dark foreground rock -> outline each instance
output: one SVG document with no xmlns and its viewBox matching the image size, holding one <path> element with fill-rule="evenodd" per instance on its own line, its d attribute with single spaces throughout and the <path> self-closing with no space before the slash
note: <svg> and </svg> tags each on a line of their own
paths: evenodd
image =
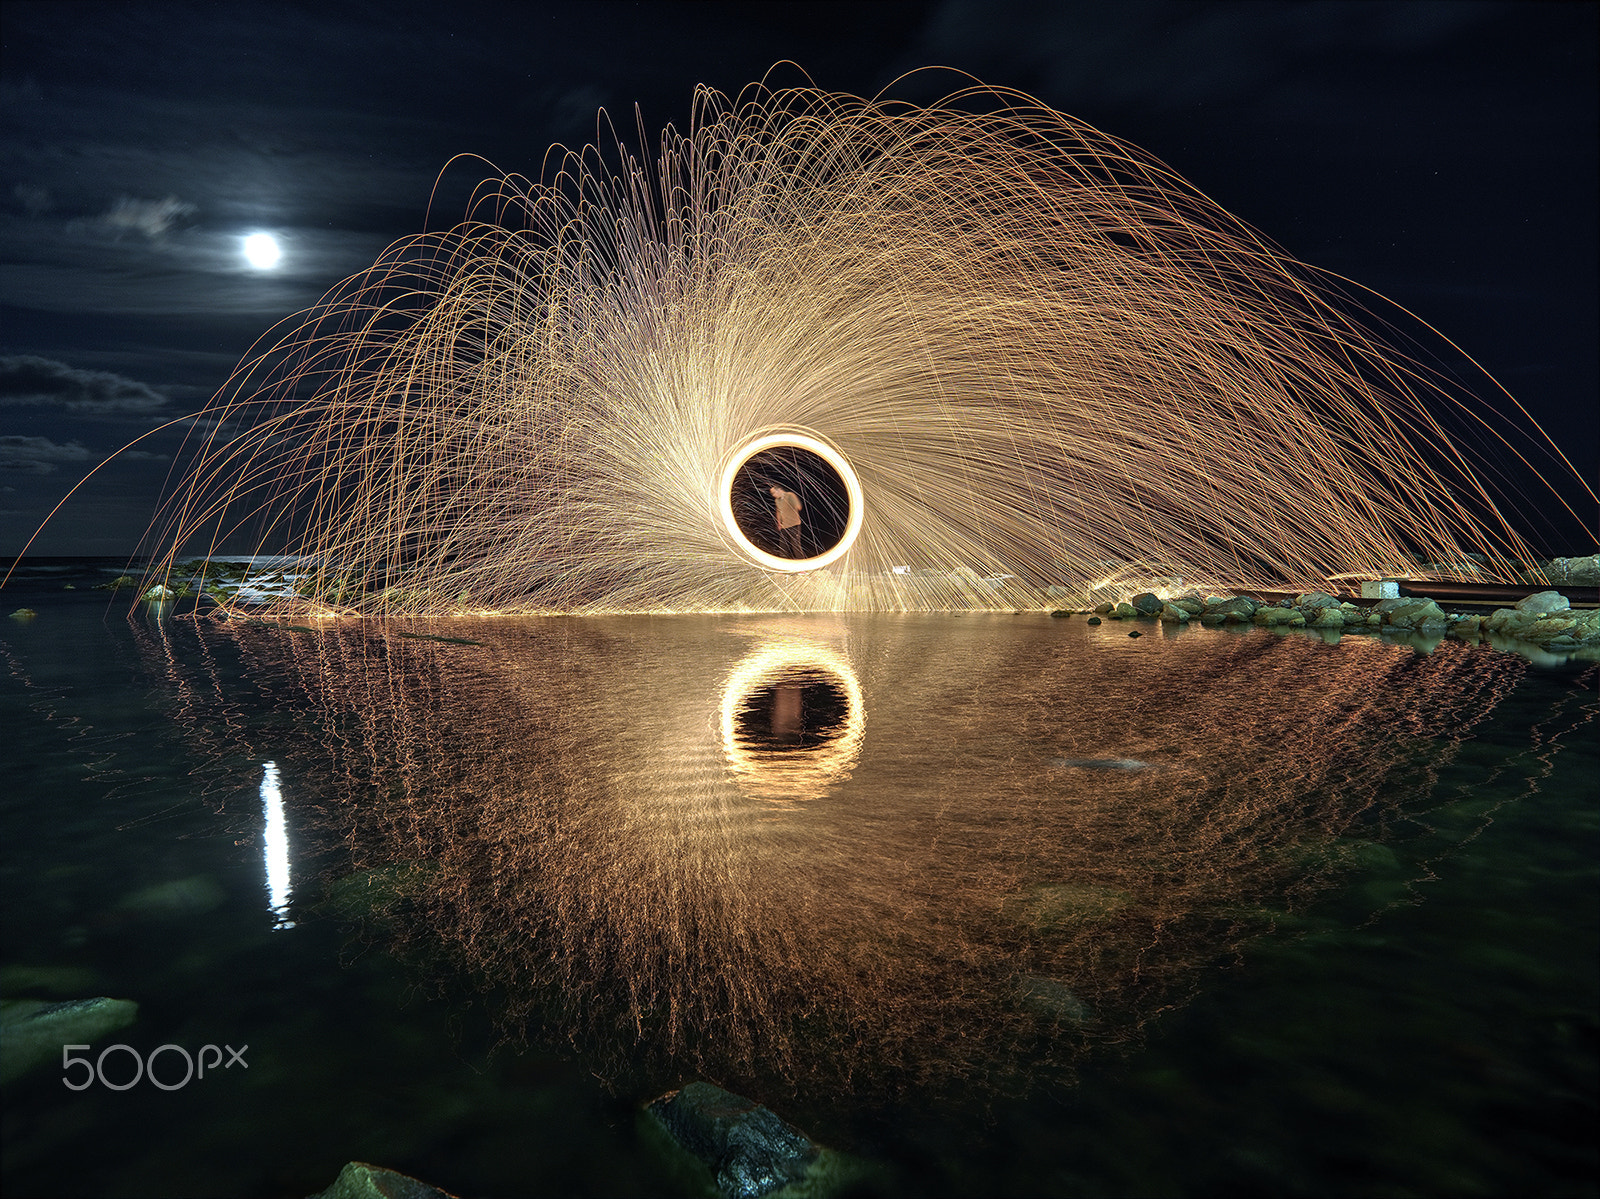
<svg viewBox="0 0 1600 1199">
<path fill-rule="evenodd" d="M 362 1162 L 352 1161 L 343 1168 L 333 1185 L 308 1199 L 456 1199 L 453 1195 L 410 1176 Z"/>
<path fill-rule="evenodd" d="M 645 1109 L 647 1118 L 662 1132 L 673 1147 L 708 1172 L 716 1193 L 729 1199 L 760 1199 L 764 1196 L 827 1196 L 857 1189 L 867 1174 L 863 1164 L 824 1148 L 766 1108 L 753 1101 L 698 1080 L 653 1101 Z"/>
</svg>

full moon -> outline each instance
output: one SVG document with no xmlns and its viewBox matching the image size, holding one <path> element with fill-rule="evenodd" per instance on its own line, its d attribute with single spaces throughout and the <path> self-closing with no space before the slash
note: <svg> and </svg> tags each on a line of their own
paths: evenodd
<svg viewBox="0 0 1600 1199">
<path fill-rule="evenodd" d="M 265 270 L 274 268 L 280 260 L 282 252 L 278 242 L 271 234 L 257 232 L 243 238 L 242 247 L 245 258 L 253 268 Z"/>
</svg>

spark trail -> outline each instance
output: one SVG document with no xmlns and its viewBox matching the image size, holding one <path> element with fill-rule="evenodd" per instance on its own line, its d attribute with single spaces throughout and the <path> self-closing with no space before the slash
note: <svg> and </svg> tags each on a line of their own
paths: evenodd
<svg viewBox="0 0 1600 1199">
<path fill-rule="evenodd" d="M 400 242 L 242 368 L 206 412 L 188 469 L 152 529 L 157 574 L 247 531 L 258 551 L 305 555 L 302 595 L 280 606 L 380 613 L 1059 607 L 1061 594 L 1085 595 L 1115 565 L 1241 584 L 1317 584 L 1343 571 L 1377 575 L 1484 553 L 1489 577 L 1506 577 L 1531 552 L 1500 511 L 1483 460 L 1446 430 L 1476 421 L 1483 445 L 1571 468 L 1530 420 L 1515 425 L 1379 339 L 1340 281 L 1290 259 L 1150 156 L 1019 93 L 971 86 L 930 107 L 756 84 L 734 99 L 700 88 L 687 132 L 667 128 L 648 163 L 617 146 L 551 154 L 541 182 L 508 175 L 480 185 L 461 224 Z M 824 570 L 776 571 L 741 542 L 721 493 L 740 449 L 776 433 L 829 446 L 854 470 L 859 532 Z"/>
</svg>

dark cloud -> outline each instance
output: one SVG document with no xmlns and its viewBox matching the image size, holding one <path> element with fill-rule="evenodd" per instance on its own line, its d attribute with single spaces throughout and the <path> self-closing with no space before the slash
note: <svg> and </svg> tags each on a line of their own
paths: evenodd
<svg viewBox="0 0 1600 1199">
<path fill-rule="evenodd" d="M 1264 3 L 1257 0 L 1201 4 L 1191 0 L 1124 0 L 1117 4 L 1065 4 L 1055 0 L 944 0 L 906 59 L 909 68 L 926 63 L 962 64 L 980 60 L 999 70 L 986 82 L 1014 84 L 1020 78 L 1056 103 L 1143 107 L 1176 112 L 1198 104 L 1238 102 L 1262 103 L 1268 116 L 1276 90 L 1289 85 L 1316 60 L 1351 55 L 1368 58 L 1423 52 L 1497 15 L 1498 5 L 1467 0 L 1408 0 L 1386 3 L 1369 0 L 1328 0 L 1316 3 Z M 1352 79 L 1351 96 L 1360 94 Z"/>
<path fill-rule="evenodd" d="M 53 199 L 48 189 L 33 184 L 20 183 L 13 185 L 12 194 L 24 211 L 33 217 L 38 217 L 49 211 L 54 205 Z"/>
<path fill-rule="evenodd" d="M 87 463 L 95 457 L 90 451 L 76 441 L 60 444 L 44 437 L 5 435 L 0 437 L 0 471 L 25 474 L 44 475 L 54 473 L 60 463 Z"/>
<path fill-rule="evenodd" d="M 119 197 L 101 219 L 114 232 L 136 231 L 150 238 L 160 237 L 186 218 L 192 217 L 197 210 L 197 206 L 170 195 L 160 200 L 143 200 L 124 195 Z"/>
<path fill-rule="evenodd" d="M 167 406 L 168 398 L 148 385 L 110 372 L 75 369 L 59 361 L 27 355 L 0 357 L 0 404 L 58 406 L 79 414 L 154 413 Z"/>
</svg>

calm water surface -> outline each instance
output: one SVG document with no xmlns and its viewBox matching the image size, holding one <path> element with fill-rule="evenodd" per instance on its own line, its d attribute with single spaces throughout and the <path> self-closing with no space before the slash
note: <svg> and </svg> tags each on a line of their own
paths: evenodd
<svg viewBox="0 0 1600 1199">
<path fill-rule="evenodd" d="M 466 1195 L 675 1193 L 635 1123 L 642 1102 L 701 1077 L 763 1101 L 825 1142 L 883 1162 L 892 1194 L 1594 1194 L 1597 700 L 1592 666 L 1542 667 L 1486 648 L 1163 627 L 1024 616 L 744 617 L 345 622 L 302 628 L 129 613 L 78 563 L 13 581 L 4 608 L 33 607 L 36 620 L 4 622 L 3 992 L 6 999 L 129 998 L 139 1019 L 95 1044 L 248 1046 L 247 1063 L 180 1087 L 67 1090 L 56 1062 L 5 1086 L 4 1184 L 7 1195 L 302 1195 L 328 1185 L 346 1160 L 372 1160 Z"/>
</svg>

